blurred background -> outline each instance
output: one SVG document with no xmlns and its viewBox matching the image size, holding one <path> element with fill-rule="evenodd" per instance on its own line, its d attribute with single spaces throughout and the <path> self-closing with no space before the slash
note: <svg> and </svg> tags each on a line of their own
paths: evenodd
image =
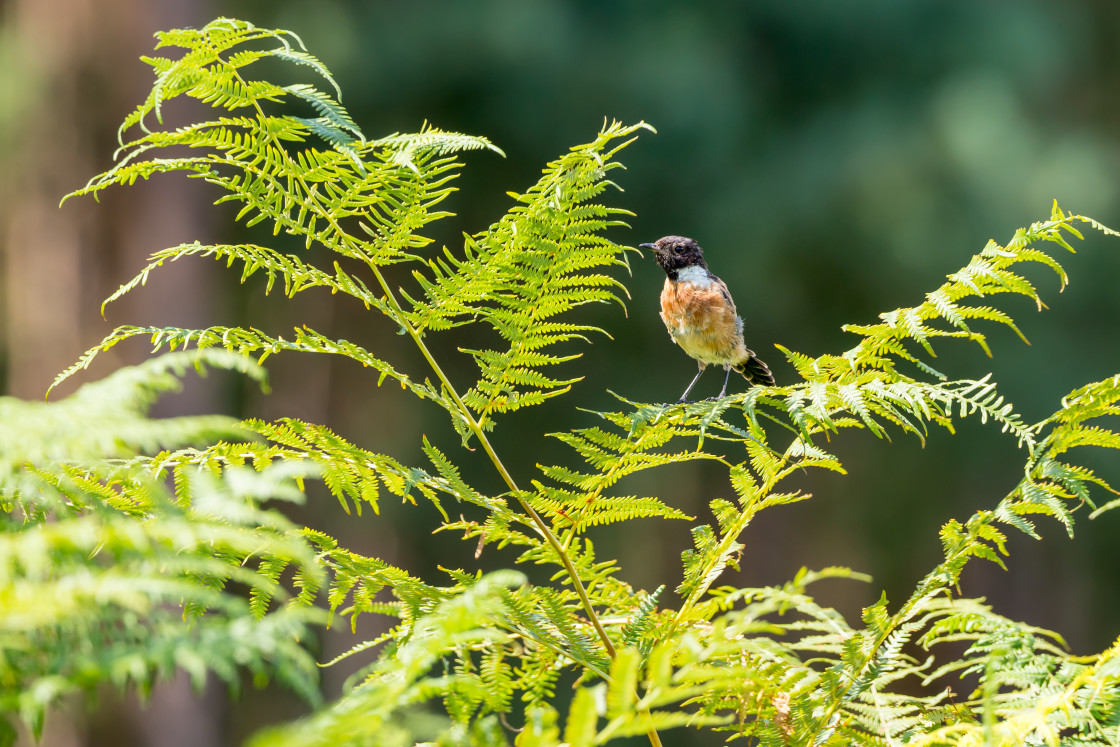
<svg viewBox="0 0 1120 747">
<path fill-rule="evenodd" d="M 39 399 L 55 375 L 119 324 L 252 324 L 277 335 L 298 323 L 363 343 L 408 372 L 424 376 L 423 362 L 390 327 L 347 300 L 308 292 L 288 304 L 206 260 L 178 261 L 99 318 L 99 303 L 140 268 L 150 252 L 185 241 L 245 238 L 209 186 L 173 176 L 57 207 L 60 198 L 112 164 L 116 126 L 148 92 L 152 32 L 227 15 L 296 31 L 341 83 L 344 103 L 369 137 L 419 129 L 423 123 L 489 137 L 507 154 L 467 153 L 459 192 L 444 204 L 459 216 L 438 224 L 430 235 L 456 249 L 462 232 L 482 230 L 510 206 L 505 191 L 527 189 L 547 160 L 594 137 L 606 117 L 656 126 L 623 153 L 612 202 L 636 214 L 612 239 L 632 246 L 672 232 L 694 236 L 733 292 L 747 321 L 748 342 L 785 382 L 795 375 L 773 343 L 812 355 L 846 350 L 856 339 L 839 328 L 921 300 L 992 238 L 1004 243 L 1016 228 L 1050 216 L 1051 203 L 1119 226 L 1120 5 L 1110 1 L 983 3 L 968 0 L 751 2 L 492 0 L 453 2 L 430 0 L 0 0 L 0 238 L 0 393 Z M 969 420 L 955 434 L 933 431 L 926 443 L 899 434 L 892 445 L 855 431 L 832 440 L 849 475 L 804 475 L 797 485 L 815 498 L 764 513 L 747 532 L 741 571 L 725 580 L 741 585 L 782 584 L 802 566 L 846 565 L 874 576 L 872 585 L 835 581 L 816 592 L 853 617 L 882 590 L 897 604 L 940 558 L 940 524 L 993 505 L 1017 482 L 1026 455 L 994 427 Z M 956 379 L 992 374 L 1029 423 L 1047 416 L 1070 389 L 1120 371 L 1120 243 L 1090 234 L 1065 261 L 1072 285 L 1060 296 L 1054 275 L 1032 273 L 1051 309 L 1041 315 L 1026 299 L 1007 302 L 1031 346 L 1004 329 L 987 328 L 995 358 L 962 344 L 938 344 L 938 367 Z M 442 414 L 344 361 L 284 356 L 270 359 L 271 396 L 220 377 L 192 383 L 160 412 L 223 411 L 260 417 L 296 416 L 330 425 L 358 443 L 419 466 L 421 433 L 463 459 L 480 489 L 501 489 L 480 454 L 462 454 Z M 590 424 L 594 417 L 576 408 L 615 408 L 608 390 L 638 401 L 676 401 L 696 366 L 671 343 L 655 311 L 663 275 L 650 258 L 633 256 L 627 314 L 616 306 L 587 309 L 584 318 L 608 330 L 567 370 L 587 376 L 568 396 L 501 421 L 493 438 L 526 480 L 553 446 L 538 434 Z M 1012 536 L 1008 572 L 976 562 L 965 574 L 962 593 L 987 597 L 999 612 L 1062 632 L 1074 652 L 1100 651 L 1120 633 L 1118 512 L 1090 522 L 1080 510 L 1074 541 L 1052 522 L 1041 525 L 1046 542 Z M 147 708 L 107 692 L 91 709 L 78 704 L 47 722 L 49 745 L 233 745 L 261 726 L 299 715 L 303 706 L 283 690 L 248 688 L 235 703 L 217 686 L 197 695 L 179 680 L 158 689 Z M 435 510 L 385 503 L 380 516 L 349 517 L 319 491 L 297 517 L 361 551 L 377 553 L 442 583 L 437 566 L 471 566 L 474 545 L 430 536 Z M 624 578 L 644 590 L 679 583 L 679 553 L 688 546 L 688 526 L 653 521 L 594 533 L 600 552 L 620 557 Z M 699 464 L 641 476 L 619 489 L 657 494 L 706 522 L 708 500 L 733 494 L 721 467 Z M 327 660 L 356 641 L 345 624 L 323 634 L 321 656 Z M 113 351 L 89 376 L 146 356 L 143 344 Z M 1120 477 L 1114 455 L 1085 453 L 1086 464 Z M 324 670 L 324 691 L 334 697 L 349 669 Z M 717 744 L 717 740 L 675 731 L 672 744 Z M 474 373 L 467 359 L 451 377 L 467 387 Z M 719 374 L 708 373 L 696 394 L 718 392 Z M 454 337 L 437 342 L 445 358 L 456 357 Z M 483 560 L 501 566 L 511 557 L 488 549 Z M 370 619 L 357 635 L 375 636 L 380 621 Z"/>
</svg>

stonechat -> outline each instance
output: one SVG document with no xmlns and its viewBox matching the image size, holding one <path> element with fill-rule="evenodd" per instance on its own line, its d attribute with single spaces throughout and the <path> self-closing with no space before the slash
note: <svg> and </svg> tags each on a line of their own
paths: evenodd
<svg viewBox="0 0 1120 747">
<path fill-rule="evenodd" d="M 745 344 L 743 334 L 743 319 L 737 314 L 734 302 L 725 283 L 708 269 L 701 247 L 692 239 L 679 236 L 665 236 L 654 242 L 639 245 L 653 251 L 656 260 L 667 276 L 660 298 L 661 316 L 673 340 L 690 356 L 698 362 L 699 371 L 678 401 L 685 402 L 689 393 L 709 364 L 721 365 L 725 370 L 725 379 L 719 397 L 725 396 L 730 373 L 733 369 L 742 375 L 753 385 L 774 385 L 775 381 L 769 368 Z"/>
</svg>

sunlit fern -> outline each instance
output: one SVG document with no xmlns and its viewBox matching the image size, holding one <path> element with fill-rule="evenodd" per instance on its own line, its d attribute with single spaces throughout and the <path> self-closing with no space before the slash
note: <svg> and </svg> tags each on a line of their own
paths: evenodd
<svg viewBox="0 0 1120 747">
<path fill-rule="evenodd" d="M 319 586 L 324 575 L 311 546 L 279 512 L 260 506 L 267 499 L 302 500 L 293 477 L 310 472 L 293 462 L 255 470 L 231 467 L 220 473 L 178 473 L 173 494 L 156 464 L 184 445 L 251 435 L 242 425 L 225 416 L 195 416 L 152 420 L 144 416 L 158 394 L 177 388 L 180 376 L 193 368 L 230 368 L 261 377 L 261 370 L 243 357 L 220 350 L 169 354 L 86 385 L 64 400 L 48 404 L 0 398 L 0 497 L 4 529 L 0 536 L 0 714 L 17 714 L 39 735 L 48 710 L 69 696 L 107 684 L 148 693 L 155 682 L 184 669 L 199 687 L 211 672 L 238 688 L 242 667 L 251 670 L 259 680 L 273 675 L 315 702 L 318 698 L 316 668 L 301 640 L 323 615 L 305 604 L 256 605 L 225 585 L 243 585 L 253 596 L 283 601 L 291 595 L 271 577 L 240 561 L 258 554 L 294 568 L 307 584 Z"/>
<path fill-rule="evenodd" d="M 268 619 L 288 594 L 295 609 L 323 598 L 330 611 L 352 621 L 368 613 L 391 616 L 393 628 L 374 641 L 358 642 L 344 657 L 367 662 L 342 699 L 297 725 L 260 735 L 258 744 L 414 743 L 507 744 L 515 721 L 518 745 L 599 744 L 676 727 L 713 728 L 766 745 L 981 744 L 997 725 L 1009 744 L 1075 736 L 1087 745 L 1117 740 L 1116 652 L 1077 659 L 1046 643 L 1051 637 L 956 595 L 957 580 L 971 558 L 1001 562 L 1007 525 L 1037 536 L 1031 515 L 1051 516 L 1071 528 L 1073 506 L 1094 503 L 1090 487 L 1108 487 L 1096 474 L 1063 458 L 1074 445 L 1120 448 L 1120 437 L 1100 418 L 1118 414 L 1118 378 L 1073 391 L 1051 418 L 1027 424 L 991 378 L 953 379 L 933 366 L 934 343 L 950 337 L 975 342 L 989 353 L 983 321 L 1019 331 L 1010 315 L 990 303 L 1000 293 L 1024 294 L 1043 308 L 1040 292 L 1020 272 L 1021 263 L 1040 263 L 1067 278 L 1046 244 L 1067 248 L 1079 222 L 1113 233 L 1090 220 L 1058 210 L 1001 246 L 992 242 L 917 306 L 882 314 L 878 323 L 844 327 L 861 339 L 846 352 L 813 356 L 782 348 L 800 379 L 705 403 L 670 406 L 630 401 L 554 435 L 575 454 L 549 454 L 538 466 L 507 467 L 485 436 L 515 410 L 566 394 L 579 377 L 572 344 L 600 331 L 567 315 L 580 304 L 625 302 L 625 289 L 610 270 L 626 264 L 626 250 L 603 236 L 626 212 L 604 200 L 618 152 L 645 126 L 607 123 L 595 139 L 557 158 L 488 230 L 463 233 L 463 244 L 432 252 L 424 227 L 450 214 L 436 209 L 451 192 L 461 150 L 493 147 L 486 139 L 436 130 L 368 139 L 346 113 L 335 80 L 291 35 L 223 18 L 203 28 L 161 34 L 160 45 L 186 48 L 180 59 L 149 59 L 158 77 L 149 98 L 123 123 L 121 161 L 78 193 L 92 194 L 160 172 L 181 171 L 217 185 L 219 200 L 241 203 L 240 219 L 300 236 L 305 255 L 258 245 L 187 244 L 155 252 L 148 266 L 109 299 L 137 290 L 160 265 L 198 255 L 238 266 L 242 281 L 259 272 L 290 298 L 314 286 L 351 296 L 407 334 L 430 368 L 409 372 L 364 345 L 301 326 L 288 335 L 225 325 L 202 330 L 130 326 L 118 328 L 59 378 L 85 369 L 99 353 L 131 337 L 149 337 L 155 348 L 216 347 L 261 361 L 278 352 L 327 353 L 351 358 L 445 409 L 464 444 L 480 444 L 506 483 L 503 493 L 489 494 L 464 481 L 456 457 L 423 440 L 423 467 L 353 445 L 325 427 L 294 420 L 242 424 L 263 438 L 174 451 L 145 463 L 154 474 L 172 473 L 178 496 L 192 494 L 188 474 L 223 475 L 287 464 L 288 475 L 318 474 L 346 510 L 378 509 L 382 492 L 434 502 L 443 518 L 438 528 L 496 548 L 513 547 L 516 564 L 545 566 L 548 579 L 529 585 L 525 574 L 450 567 L 433 580 L 352 551 L 325 534 L 304 529 L 297 540 L 314 546 L 320 577 L 283 552 L 253 551 L 251 611 Z M 808 498 L 796 479 L 808 469 L 844 470 L 827 443 L 842 431 L 857 430 L 882 438 L 953 427 L 964 416 L 990 421 L 1025 449 L 1025 475 L 1003 500 L 941 530 L 945 558 L 896 610 L 883 598 L 852 623 L 814 601 L 807 588 L 817 580 L 855 575 L 841 569 L 802 573 L 780 588 L 732 589 L 719 584 L 750 544 L 749 526 L 760 511 Z M 599 555 L 593 534 L 602 524 L 627 533 L 656 518 L 692 522 L 693 547 L 683 552 L 675 599 L 631 587 L 614 558 Z M 629 495 L 623 480 L 638 473 L 692 460 L 728 474 L 728 488 L 710 501 L 711 524 L 685 516 L 667 496 Z M 425 342 L 471 324 L 487 327 L 491 343 L 467 351 L 480 373 L 460 395 Z M 173 130 L 153 130 L 165 105 L 185 94 L 225 111 L 211 120 Z M 268 57 L 308 68 L 334 93 L 303 83 L 280 85 L 247 77 L 252 62 Z M 984 673 L 981 691 L 958 698 L 941 689 L 914 696 L 914 687 L 962 671 Z M 381 270 L 392 263 L 412 268 L 412 290 L 390 288 Z M 964 658 L 941 662 L 938 644 L 955 638 L 973 643 Z M 418 718 L 420 705 L 444 712 L 435 722 Z M 298 568 L 291 590 L 278 583 L 291 564 Z M 224 576 L 208 573 L 199 578 L 219 590 Z M 559 707 L 561 688 L 575 690 L 570 705 Z M 914 646 L 932 648 L 930 659 L 914 658 Z M 228 566 L 251 559 L 231 549 Z M 110 499 L 105 479 L 90 491 Z"/>
</svg>

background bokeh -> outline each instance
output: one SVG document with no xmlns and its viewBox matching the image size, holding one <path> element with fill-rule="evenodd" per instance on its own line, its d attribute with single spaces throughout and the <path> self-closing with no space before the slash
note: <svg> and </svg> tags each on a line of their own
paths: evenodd
<svg viewBox="0 0 1120 747">
<path fill-rule="evenodd" d="M 697 237 L 747 317 L 748 341 L 784 381 L 794 375 L 773 343 L 811 354 L 843 351 L 855 340 L 839 328 L 918 301 L 987 242 L 1049 215 L 1051 202 L 1119 226 L 1120 6 L 1112 1 L 982 3 L 967 0 L 750 2 L 488 0 L 457 2 L 430 0 L 1 0 L 0 5 L 0 237 L 0 392 L 38 399 L 58 372 L 118 324 L 253 324 L 277 333 L 299 322 L 367 344 L 400 367 L 423 375 L 423 363 L 394 330 L 345 299 L 305 293 L 294 304 L 262 296 L 263 282 L 242 287 L 216 263 L 180 261 L 99 318 L 99 302 L 140 267 L 149 252 L 189 240 L 236 239 L 244 234 L 206 185 L 171 177 L 58 208 L 59 198 L 111 163 L 117 124 L 148 90 L 149 72 L 136 58 L 151 51 L 153 31 L 229 15 L 293 30 L 334 72 L 350 112 L 370 137 L 418 129 L 423 122 L 489 137 L 507 154 L 470 153 L 450 209 L 459 214 L 431 234 L 453 248 L 462 232 L 482 229 L 510 205 L 505 192 L 532 185 L 546 160 L 593 137 L 606 117 L 656 126 L 625 152 L 614 201 L 636 215 L 611 237 L 630 246 L 674 232 Z M 749 531 L 738 584 L 781 583 L 803 566 L 847 565 L 875 576 L 873 585 L 837 582 L 818 591 L 851 616 L 882 591 L 898 602 L 940 557 L 937 530 L 944 521 L 993 505 L 1018 479 L 1025 455 L 995 427 L 969 421 L 956 435 L 934 431 L 926 443 L 898 435 L 892 445 L 853 431 L 833 441 L 850 474 L 802 477 L 813 500 L 764 513 Z M 956 378 L 992 374 L 1028 422 L 1046 416 L 1070 389 L 1120 371 L 1120 243 L 1091 234 L 1066 261 L 1072 284 L 1061 296 L 1054 276 L 1034 273 L 1051 309 L 1041 315 L 1026 301 L 1010 302 L 1030 347 L 1003 329 L 990 329 L 994 359 L 962 344 L 938 344 L 939 366 Z M 609 390 L 636 401 L 674 401 L 696 368 L 668 339 L 654 309 L 663 275 L 651 261 L 634 256 L 628 308 L 596 307 L 584 315 L 607 330 L 570 369 L 587 375 L 569 396 L 504 419 L 495 442 L 525 476 L 552 446 L 539 434 L 589 423 L 585 409 L 614 407 Z M 221 410 L 262 417 L 290 415 L 326 423 L 359 443 L 420 465 L 420 434 L 456 451 L 443 415 L 345 362 L 283 356 L 271 360 L 273 393 L 267 397 L 222 377 L 193 383 L 163 411 Z M 963 593 L 987 597 L 1000 612 L 1060 631 L 1075 651 L 1100 650 L 1119 633 L 1117 513 L 1090 522 L 1082 510 L 1073 541 L 1056 524 L 1043 525 L 1044 543 L 1013 536 L 1008 572 L 977 564 L 964 575 Z M 92 712 L 76 707 L 48 724 L 49 745 L 234 745 L 257 727 L 299 714 L 301 705 L 279 689 L 253 690 L 231 704 L 219 687 L 195 696 L 182 681 L 160 688 L 146 709 L 107 693 Z M 385 505 L 380 516 L 347 517 L 332 500 L 317 492 L 299 519 L 438 579 L 437 566 L 470 565 L 474 545 L 431 534 L 432 508 Z M 599 552 L 619 556 L 626 578 L 641 588 L 676 585 L 688 527 L 652 522 L 598 532 Z M 704 520 L 707 500 L 732 493 L 718 466 L 698 464 L 632 480 L 631 492 L 654 491 Z M 355 642 L 345 624 L 322 638 L 325 659 Z M 480 488 L 500 489 L 480 454 L 465 454 Z M 93 375 L 147 354 L 141 344 L 107 357 Z M 1085 455 L 1091 465 L 1117 477 L 1115 455 Z M 324 689 L 337 694 L 347 670 L 325 669 Z M 473 371 L 464 359 L 452 378 L 467 383 Z M 716 744 L 680 732 L 673 744 Z M 454 338 L 438 342 L 445 357 L 456 357 Z M 500 565 L 510 556 L 488 551 L 484 559 Z M 716 392 L 717 373 L 698 386 Z M 376 634 L 372 619 L 358 635 Z"/>
</svg>

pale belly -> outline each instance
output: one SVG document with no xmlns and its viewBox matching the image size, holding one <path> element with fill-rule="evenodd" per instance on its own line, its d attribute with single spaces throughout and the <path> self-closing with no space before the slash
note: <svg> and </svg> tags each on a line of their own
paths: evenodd
<svg viewBox="0 0 1120 747">
<path fill-rule="evenodd" d="M 742 334 L 729 335 L 714 327 L 726 328 L 726 325 L 694 324 L 683 324 L 667 325 L 671 337 L 685 352 L 698 361 L 705 364 L 732 365 L 742 362 L 746 357 Z"/>
<path fill-rule="evenodd" d="M 727 302 L 717 288 L 695 283 L 675 283 L 667 281 L 662 293 L 662 318 L 672 339 L 688 354 L 702 364 L 725 365 L 737 365 L 748 357 L 742 334 L 742 320 L 736 313 L 733 305 Z"/>
</svg>

